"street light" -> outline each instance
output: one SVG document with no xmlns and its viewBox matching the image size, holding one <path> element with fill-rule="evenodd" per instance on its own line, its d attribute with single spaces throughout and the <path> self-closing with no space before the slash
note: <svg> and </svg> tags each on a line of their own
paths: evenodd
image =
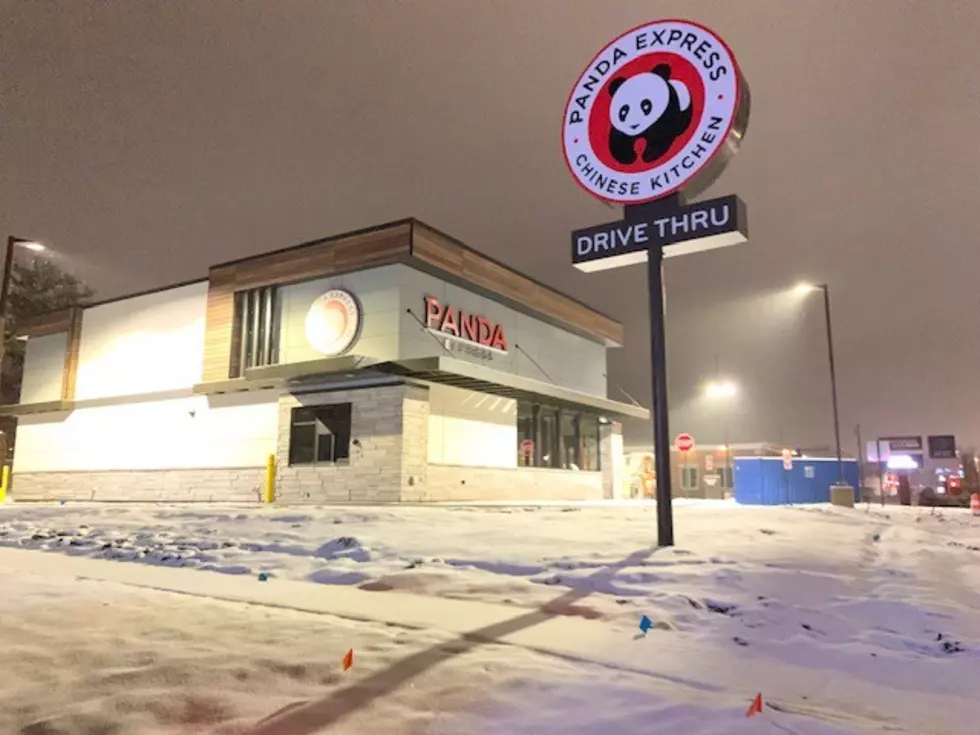
<svg viewBox="0 0 980 735">
<path fill-rule="evenodd" d="M 704 394 L 707 399 L 714 401 L 734 398 L 738 393 L 738 387 L 736 383 L 730 380 L 714 380 L 707 383 L 704 390 Z M 732 486 L 731 457 L 729 438 L 729 425 L 730 417 L 729 412 L 725 410 L 723 421 L 725 461 L 725 474 L 723 478 L 722 487 L 730 492 Z M 717 371 L 717 357 L 716 359 L 716 373 Z"/>
<path fill-rule="evenodd" d="M 12 278 L 12 269 L 15 247 L 22 247 L 33 252 L 42 252 L 47 249 L 44 245 L 36 241 L 8 235 L 2 282 L 0 289 L 0 369 L 2 369 L 6 345 L 6 330 L 7 316 Z"/>
<path fill-rule="evenodd" d="M 795 292 L 802 295 L 811 293 L 818 290 L 823 292 L 827 342 L 832 398 L 838 477 L 838 484 L 845 485 L 843 470 L 836 379 L 835 364 L 833 346 L 829 290 L 828 284 L 818 284 L 800 283 L 794 288 Z"/>
<path fill-rule="evenodd" d="M 709 398 L 723 398 L 735 396 L 738 392 L 738 387 L 734 382 L 727 380 L 721 381 L 712 381 L 707 384 L 705 388 L 705 395 Z"/>
</svg>

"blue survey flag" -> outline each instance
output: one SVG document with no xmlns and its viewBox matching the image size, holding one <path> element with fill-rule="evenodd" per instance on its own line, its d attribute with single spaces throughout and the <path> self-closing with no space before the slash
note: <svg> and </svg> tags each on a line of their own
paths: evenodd
<svg viewBox="0 0 980 735">
<path fill-rule="evenodd" d="M 642 633 L 646 634 L 653 626 L 652 620 L 648 616 L 644 615 L 640 619 L 639 627 Z"/>
</svg>

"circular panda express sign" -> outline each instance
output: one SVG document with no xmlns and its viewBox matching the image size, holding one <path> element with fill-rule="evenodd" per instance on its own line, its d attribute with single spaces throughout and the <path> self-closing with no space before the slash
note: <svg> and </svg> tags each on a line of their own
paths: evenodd
<svg viewBox="0 0 980 735">
<path fill-rule="evenodd" d="M 360 326 L 360 308 L 354 296 L 345 290 L 332 289 L 318 297 L 313 303 L 307 313 L 305 322 L 306 336 L 311 346 L 322 354 L 329 356 L 340 355 L 350 348 L 357 337 Z"/>
<path fill-rule="evenodd" d="M 660 20 L 629 30 L 602 49 L 579 77 L 568 99 L 563 124 L 563 145 L 566 162 L 581 187 L 602 200 L 632 205 L 654 200 L 682 190 L 692 195 L 704 190 L 719 175 L 728 159 L 737 149 L 748 122 L 749 92 L 733 55 L 723 40 L 710 30 L 687 20 Z"/>
</svg>

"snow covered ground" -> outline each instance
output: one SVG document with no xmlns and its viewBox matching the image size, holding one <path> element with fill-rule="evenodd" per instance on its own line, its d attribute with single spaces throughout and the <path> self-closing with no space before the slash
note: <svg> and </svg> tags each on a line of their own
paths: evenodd
<svg viewBox="0 0 980 735">
<path fill-rule="evenodd" d="M 917 508 L 746 508 L 716 503 L 678 505 L 675 549 L 656 550 L 653 506 L 311 508 L 67 504 L 0 506 L 0 731 L 30 735 L 95 735 L 99 733 L 236 733 L 289 704 L 306 702 L 281 718 L 268 733 L 480 733 L 697 735 L 703 733 L 977 733 L 976 681 L 980 680 L 980 521 L 959 510 L 936 513 Z M 745 719 L 745 708 L 759 690 L 769 703 L 762 717 Z M 357 662 L 352 672 L 340 672 L 340 658 L 353 646 Z M 636 627 L 644 614 L 654 623 L 645 636 Z"/>
</svg>

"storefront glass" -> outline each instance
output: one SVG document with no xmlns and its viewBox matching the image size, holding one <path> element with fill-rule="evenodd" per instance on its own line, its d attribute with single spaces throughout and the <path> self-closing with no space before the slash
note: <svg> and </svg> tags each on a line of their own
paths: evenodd
<svg viewBox="0 0 980 735">
<path fill-rule="evenodd" d="M 580 416 L 580 431 L 583 450 L 582 469 L 586 471 L 601 471 L 600 454 L 600 426 L 597 416 Z"/>
<path fill-rule="evenodd" d="M 517 438 L 518 466 L 534 466 L 577 471 L 600 471 L 600 440 L 599 421 L 598 416 L 550 406 L 543 406 L 526 401 L 518 401 Z M 524 442 L 533 442 L 534 452 L 530 455 L 522 447 L 528 446 Z"/>
<path fill-rule="evenodd" d="M 559 435 L 558 414 L 557 409 L 542 407 L 540 414 L 541 437 L 540 446 L 540 465 L 544 467 L 557 468 L 561 467 L 559 451 Z"/>
<path fill-rule="evenodd" d="M 534 416 L 534 408 L 532 404 L 522 401 L 518 403 L 517 428 L 518 467 L 534 466 L 534 462 L 536 439 Z M 528 446 L 532 449 L 527 451 Z"/>
</svg>

